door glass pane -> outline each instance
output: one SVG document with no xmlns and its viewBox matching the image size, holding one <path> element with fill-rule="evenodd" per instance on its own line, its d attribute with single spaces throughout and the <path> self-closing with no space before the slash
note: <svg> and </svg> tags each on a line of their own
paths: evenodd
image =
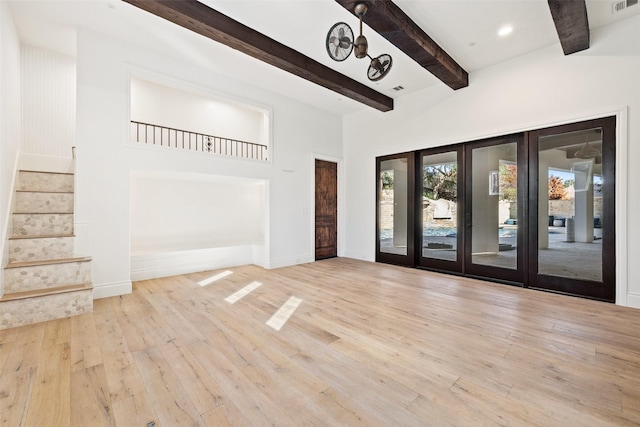
<svg viewBox="0 0 640 427">
<path fill-rule="evenodd" d="M 457 216 L 458 174 L 457 151 L 423 156 L 422 163 L 422 257 L 455 261 L 457 257 L 457 241 L 458 225 Z"/>
<path fill-rule="evenodd" d="M 602 190 L 603 186 L 602 171 L 602 128 L 584 130 L 539 138 L 539 176 L 538 273 L 584 280 L 602 281 Z"/>
<path fill-rule="evenodd" d="M 407 255 L 407 230 L 408 174 L 408 162 L 406 158 L 397 158 L 380 162 L 380 172 L 379 183 L 380 187 L 379 210 L 379 240 L 380 252 L 402 255 Z"/>
<path fill-rule="evenodd" d="M 472 187 L 472 263 L 506 268 L 517 269 L 517 142 L 472 149 L 472 176 L 470 180 Z"/>
</svg>

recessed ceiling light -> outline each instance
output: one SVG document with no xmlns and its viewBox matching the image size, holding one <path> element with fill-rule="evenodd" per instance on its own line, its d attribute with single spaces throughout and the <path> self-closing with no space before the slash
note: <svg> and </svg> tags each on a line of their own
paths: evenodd
<svg viewBox="0 0 640 427">
<path fill-rule="evenodd" d="M 510 25 L 503 25 L 498 31 L 498 35 L 503 37 L 508 35 L 513 31 L 513 27 Z"/>
</svg>

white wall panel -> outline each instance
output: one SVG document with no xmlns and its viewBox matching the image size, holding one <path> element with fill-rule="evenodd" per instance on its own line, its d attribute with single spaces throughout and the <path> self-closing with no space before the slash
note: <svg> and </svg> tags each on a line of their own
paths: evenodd
<svg viewBox="0 0 640 427">
<path fill-rule="evenodd" d="M 23 136 L 22 153 L 56 157 L 72 157 L 71 147 L 75 145 L 76 133 L 76 64 L 74 58 L 29 46 L 22 46 L 22 74 Z"/>
<path fill-rule="evenodd" d="M 20 45 L 17 32 L 7 2 L 2 1 L 0 5 L 0 240 L 0 265 L 5 265 L 7 261 L 7 236 L 10 231 L 9 217 L 13 192 L 13 187 L 20 148 L 21 138 L 20 59 Z M 2 292 L 2 285 L 3 275 L 0 275 L 0 295 Z"/>
</svg>

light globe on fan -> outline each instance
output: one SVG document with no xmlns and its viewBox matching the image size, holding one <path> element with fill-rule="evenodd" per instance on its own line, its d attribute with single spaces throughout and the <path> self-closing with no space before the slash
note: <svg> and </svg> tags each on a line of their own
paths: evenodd
<svg viewBox="0 0 640 427">
<path fill-rule="evenodd" d="M 333 25 L 327 34 L 325 45 L 327 52 L 332 59 L 336 61 L 344 61 L 354 50 L 356 58 L 362 58 L 367 57 L 371 60 L 367 73 L 369 80 L 374 81 L 378 81 L 388 74 L 392 65 L 392 57 L 385 53 L 373 59 L 368 53 L 368 42 L 366 38 L 362 33 L 362 19 L 368 10 L 366 5 L 362 4 L 357 4 L 354 10 L 360 21 L 360 35 L 354 40 L 354 35 L 352 30 L 349 25 L 343 22 L 339 22 Z"/>
</svg>

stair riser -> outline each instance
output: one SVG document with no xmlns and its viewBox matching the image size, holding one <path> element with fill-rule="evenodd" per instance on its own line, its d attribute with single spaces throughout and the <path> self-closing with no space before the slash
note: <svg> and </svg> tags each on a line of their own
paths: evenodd
<svg viewBox="0 0 640 427">
<path fill-rule="evenodd" d="M 74 176 L 69 174 L 64 174 L 40 172 L 20 171 L 19 174 L 19 190 L 32 191 L 46 191 L 69 192 L 74 192 Z"/>
<path fill-rule="evenodd" d="M 73 234 L 74 227 L 73 220 L 74 222 L 73 214 L 13 214 L 13 235 L 18 236 L 42 236 L 62 234 Z"/>
<path fill-rule="evenodd" d="M 91 278 L 90 261 L 83 262 L 75 262 L 60 264 L 53 264 L 6 269 L 4 271 L 4 288 L 5 294 L 9 293 L 50 288 L 68 285 L 83 284 L 87 284 L 91 282 Z"/>
<path fill-rule="evenodd" d="M 16 192 L 16 204 L 15 213 L 73 213 L 74 208 L 73 197 L 73 193 L 48 193 L 26 192 Z"/>
<path fill-rule="evenodd" d="M 57 259 L 72 258 L 74 254 L 74 237 L 53 237 L 49 238 L 19 239 L 9 240 L 9 262 L 24 262 L 46 260 Z"/>
<path fill-rule="evenodd" d="M 0 330 L 51 320 L 65 318 L 93 311 L 93 306 L 92 289 L 84 290 L 59 294 L 42 296 L 12 301 L 3 302 L 0 314 Z"/>
</svg>

